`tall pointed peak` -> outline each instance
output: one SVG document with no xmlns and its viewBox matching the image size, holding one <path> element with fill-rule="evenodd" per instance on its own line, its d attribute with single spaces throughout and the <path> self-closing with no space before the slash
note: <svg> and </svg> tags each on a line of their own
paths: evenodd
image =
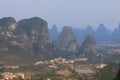
<svg viewBox="0 0 120 80">
<path fill-rule="evenodd" d="M 96 46 L 97 43 L 95 39 L 92 35 L 87 35 L 84 40 L 81 46 L 79 52 L 80 50 L 81 55 L 88 57 L 92 56 L 96 56 L 95 55 L 97 52 L 97 44 Z"/>
<path fill-rule="evenodd" d="M 101 23 L 102 24 L 99 24 L 98 30 L 101 30 L 106 29 L 105 25 Z"/>
<path fill-rule="evenodd" d="M 77 52 L 78 44 L 76 38 L 73 33 L 71 29 L 69 28 L 71 27 L 65 26 L 64 26 L 61 33 L 60 34 L 58 38 L 55 43 L 55 50 L 65 51 L 70 52 L 74 52 L 72 53 L 76 52 L 75 53 Z"/>
<path fill-rule="evenodd" d="M 96 42 L 95 38 L 91 35 L 87 35 L 85 38 L 84 42 L 82 43 L 87 44 L 96 44 Z"/>
<path fill-rule="evenodd" d="M 65 27 L 64 25 L 63 30 L 70 30 L 70 27 L 66 26 Z"/>
<path fill-rule="evenodd" d="M 88 25 L 86 29 L 88 30 L 92 30 L 94 29 L 90 26 L 92 25 Z"/>
<path fill-rule="evenodd" d="M 57 25 L 53 25 L 51 29 L 51 30 L 56 31 L 58 31 Z"/>
</svg>

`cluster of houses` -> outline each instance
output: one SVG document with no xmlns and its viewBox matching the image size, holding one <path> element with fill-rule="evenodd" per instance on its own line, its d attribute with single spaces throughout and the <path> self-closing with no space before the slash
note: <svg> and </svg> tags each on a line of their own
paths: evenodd
<svg viewBox="0 0 120 80">
<path fill-rule="evenodd" d="M 47 61 L 39 61 L 35 63 L 35 66 L 43 64 L 43 65 L 47 65 L 45 64 L 49 65 L 46 67 L 51 68 L 57 69 L 58 66 L 55 64 L 60 64 L 64 65 L 65 64 L 69 64 L 70 66 L 68 67 L 73 66 L 73 69 L 77 71 L 75 72 L 77 72 L 81 74 L 87 74 L 92 73 L 92 75 L 95 71 L 89 66 L 91 65 L 85 66 L 87 65 L 80 65 L 76 67 L 72 65 L 74 64 L 72 63 L 79 62 L 84 62 L 88 60 L 87 58 L 79 58 L 67 60 L 64 58 L 57 58 Z M 29 72 L 24 73 L 22 72 L 15 73 L 9 72 L 2 72 L 2 65 L 0 65 L 0 73 L 1 71 L 0 76 L 1 74 L 2 78 L 0 78 L 0 80 L 11 80 L 20 78 L 24 80 L 27 79 L 31 79 L 31 77 L 35 74 L 33 74 Z M 68 75 L 71 73 L 67 70 L 62 70 L 61 72 L 61 70 L 57 72 L 58 74 L 69 73 Z M 4 66 L 4 68 L 19 69 L 19 66 Z M 99 64 L 94 66 L 97 68 L 103 68 L 107 65 L 105 64 Z"/>
<path fill-rule="evenodd" d="M 79 58 L 67 60 L 64 58 L 58 57 L 60 58 L 56 58 L 48 61 L 39 61 L 35 63 L 35 65 L 44 64 L 51 64 L 49 63 L 54 64 L 73 64 L 74 62 L 78 62 L 83 61 L 84 62 L 88 60 L 87 58 Z"/>
<path fill-rule="evenodd" d="M 13 79 L 18 80 L 22 79 L 20 80 L 26 80 L 26 79 L 30 80 L 32 76 L 32 73 L 27 72 L 27 73 L 20 72 L 16 73 L 8 72 L 5 72 L 1 73 L 2 78 L 0 80 L 15 80 Z"/>
</svg>

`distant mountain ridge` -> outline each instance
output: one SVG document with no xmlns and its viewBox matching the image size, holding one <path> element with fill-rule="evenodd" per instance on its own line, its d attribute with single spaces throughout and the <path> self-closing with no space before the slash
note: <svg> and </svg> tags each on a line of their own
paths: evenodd
<svg viewBox="0 0 120 80">
<path fill-rule="evenodd" d="M 95 31 L 92 27 L 92 26 L 89 25 L 84 29 L 72 28 L 74 27 L 71 28 L 73 33 L 76 37 L 79 44 L 82 44 L 83 40 L 84 40 L 85 36 L 89 34 L 95 37 L 96 41 L 99 43 L 104 43 L 102 44 L 107 43 L 119 43 L 120 41 L 120 24 L 118 25 L 118 29 L 117 27 L 114 31 L 110 31 L 109 28 L 108 30 L 104 24 L 99 24 L 97 29 Z M 52 35 L 52 30 L 53 29 L 50 29 L 51 31 L 50 31 Z M 55 39 L 55 38 L 53 35 L 54 39 Z"/>
<path fill-rule="evenodd" d="M 115 29 L 112 34 L 113 37 L 112 38 L 113 41 L 116 42 L 120 43 L 120 24 L 119 22 L 118 28 Z"/>
<path fill-rule="evenodd" d="M 20 64 L 25 62 L 25 64 L 26 64 L 30 62 L 41 60 L 45 60 L 58 57 L 71 58 L 82 57 L 86 57 L 90 58 L 94 57 L 98 54 L 97 43 L 112 43 L 114 42 L 119 43 L 120 41 L 120 35 L 119 37 L 120 31 L 120 24 L 119 27 L 113 32 L 109 31 L 103 24 L 100 24 L 98 29 L 95 31 L 89 24 L 87 28 L 82 30 L 74 28 L 68 26 L 64 26 L 61 32 L 59 32 L 56 25 L 53 26 L 53 28 L 49 29 L 46 21 L 38 17 L 34 17 L 27 19 L 23 19 L 17 22 L 14 18 L 10 17 L 5 17 L 0 19 L 0 60 L 2 64 Z"/>
<path fill-rule="evenodd" d="M 49 30 L 50 40 L 51 42 L 56 41 L 57 37 L 58 39 L 59 33 L 59 32 L 57 28 L 57 25 L 52 25 L 54 26 L 50 29 Z"/>
</svg>

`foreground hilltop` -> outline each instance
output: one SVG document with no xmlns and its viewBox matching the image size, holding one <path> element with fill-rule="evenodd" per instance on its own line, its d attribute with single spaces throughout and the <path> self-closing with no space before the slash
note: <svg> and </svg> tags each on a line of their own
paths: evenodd
<svg viewBox="0 0 120 80">
<path fill-rule="evenodd" d="M 29 19 L 25 19 L 21 20 L 17 23 L 14 18 L 10 17 L 6 17 L 8 18 L 4 18 L 0 19 L 0 36 L 2 40 L 0 41 L 3 41 L 2 44 L 8 43 L 6 47 L 4 48 L 1 47 L 1 50 L 9 50 L 8 46 L 10 45 L 11 46 L 18 46 L 24 49 L 24 50 L 33 51 L 33 53 L 40 53 L 40 51 L 42 51 L 46 50 L 48 45 L 50 41 L 49 40 L 48 29 L 47 22 L 41 19 L 42 18 L 34 17 Z"/>
<path fill-rule="evenodd" d="M 34 18 L 20 20 L 18 23 L 18 28 L 19 28 L 25 31 L 26 34 L 24 35 L 27 35 L 27 39 L 31 46 L 29 47 L 32 47 L 35 54 L 36 53 L 40 53 L 42 51 L 47 50 L 47 48 L 49 45 L 50 41 L 49 40 L 48 29 L 47 22 L 43 20 L 42 19 L 37 17 L 32 17 Z"/>
<path fill-rule="evenodd" d="M 10 17 L 5 17 L 1 19 L 0 20 L 0 53 L 1 57 L 0 58 L 2 64 L 2 61 L 6 61 L 9 59 L 8 63 L 10 61 L 14 63 L 14 60 L 12 60 L 13 58 L 17 61 L 15 62 L 23 62 L 19 60 L 21 60 L 22 57 L 24 62 L 27 60 L 32 60 L 33 57 L 35 60 L 36 58 L 36 57 L 34 58 L 33 55 L 37 56 L 41 56 L 43 59 L 46 58 L 51 57 L 49 56 L 45 56 L 49 54 L 51 54 L 50 43 L 50 38 L 49 38 L 47 22 L 42 19 L 38 17 L 28 18 L 30 19 L 24 19 L 17 22 L 16 21 L 14 18 Z M 25 56 L 26 54 L 26 58 Z M 30 58 L 31 56 L 32 58 Z M 6 63 L 8 62 L 4 62 Z"/>
</svg>

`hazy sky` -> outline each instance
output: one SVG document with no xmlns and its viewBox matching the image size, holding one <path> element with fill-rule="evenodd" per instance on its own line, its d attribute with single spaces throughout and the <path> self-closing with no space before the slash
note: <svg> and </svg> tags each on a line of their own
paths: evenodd
<svg viewBox="0 0 120 80">
<path fill-rule="evenodd" d="M 92 27 L 97 28 L 99 23 L 101 23 L 105 24 L 106 27 L 110 29 L 114 29 L 114 28 L 118 27 L 118 23 L 120 22 L 120 0 L 0 0 L 0 18 L 5 17 L 11 16 L 14 17 L 17 21 L 24 18 L 28 18 L 32 17 L 37 16 L 42 18 L 48 22 L 50 28 L 53 24 L 57 24 L 59 27 L 59 28 L 65 25 L 69 25 L 75 27 L 83 28 L 89 25 L 94 26 Z"/>
</svg>

